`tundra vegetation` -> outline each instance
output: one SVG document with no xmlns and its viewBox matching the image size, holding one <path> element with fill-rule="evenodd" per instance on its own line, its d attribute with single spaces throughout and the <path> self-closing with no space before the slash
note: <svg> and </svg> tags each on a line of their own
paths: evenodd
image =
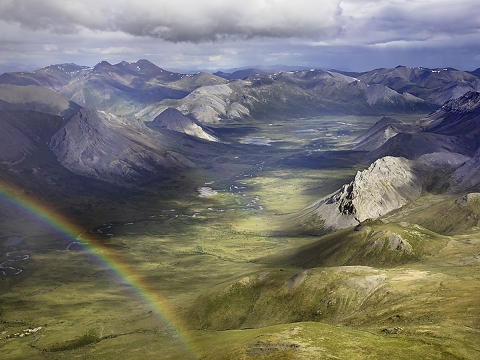
<svg viewBox="0 0 480 360">
<path fill-rule="evenodd" d="M 479 93 L 469 92 L 466 96 L 442 105 L 461 90 L 480 90 L 477 76 L 452 69 L 440 70 L 397 68 L 358 74 L 359 79 L 326 70 L 253 75 L 245 80 L 232 80 L 204 73 L 185 75 L 167 72 L 143 60 L 113 65 L 103 62 L 91 69 L 74 65 L 54 66 L 34 72 L 0 75 L 0 190 L 3 196 L 6 184 L 15 184 L 9 194 L 0 198 L 0 351 L 2 359 L 141 359 L 150 358 L 175 359 L 478 359 L 480 355 L 480 216 L 478 118 Z M 80 230 L 71 235 L 41 218 L 41 212 L 61 214 Z M 15 198 L 29 199 L 21 205 Z M 437 112 L 426 114 L 442 104 Z"/>
</svg>

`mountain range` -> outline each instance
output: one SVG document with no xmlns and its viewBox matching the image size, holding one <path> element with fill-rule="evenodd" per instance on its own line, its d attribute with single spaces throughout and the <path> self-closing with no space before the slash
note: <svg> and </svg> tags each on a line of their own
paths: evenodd
<svg viewBox="0 0 480 360">
<path fill-rule="evenodd" d="M 183 74 L 167 71 L 146 60 L 140 60 L 132 63 L 124 62 L 113 65 L 104 61 L 91 68 L 72 64 L 53 65 L 31 72 L 3 73 L 0 77 L 0 84 L 25 86 L 30 85 L 42 86 L 53 90 L 81 106 L 91 107 L 121 115 L 134 115 L 149 122 L 167 107 L 176 107 L 184 113 L 196 116 L 199 121 L 208 122 L 236 120 L 252 117 L 257 118 L 277 116 L 307 116 L 339 114 L 371 115 L 400 112 L 423 112 L 433 110 L 447 101 L 460 96 L 466 92 L 480 90 L 480 80 L 474 71 L 470 73 L 453 69 L 432 69 L 399 67 L 392 69 L 379 69 L 353 76 L 333 71 L 314 70 L 278 71 L 247 69 L 230 74 L 212 73 Z"/>
<path fill-rule="evenodd" d="M 0 345 L 4 358 L 118 358 L 118 354 L 133 359 L 160 356 L 167 359 L 234 359 L 389 358 L 476 359 L 480 353 L 479 340 L 480 168 L 480 72 L 402 67 L 357 73 L 328 70 L 269 70 L 253 68 L 225 73 L 183 74 L 164 70 L 146 60 L 113 64 L 104 61 L 91 68 L 68 63 L 30 71 L 0 74 L 0 251 Z"/>
<path fill-rule="evenodd" d="M 413 160 L 425 155 L 447 152 L 461 159 L 473 156 L 478 148 L 478 127 L 472 119 L 477 116 L 475 90 L 480 90 L 480 80 L 475 74 L 451 69 L 433 69 L 400 67 L 348 75 L 333 71 L 314 70 L 276 71 L 249 69 L 222 77 L 209 73 L 183 74 L 166 71 L 145 59 L 130 63 L 124 62 L 113 65 L 104 61 L 91 68 L 74 64 L 53 65 L 31 72 L 3 73 L 0 77 L 0 107 L 4 115 L 4 127 L 10 129 L 2 134 L 8 141 L 22 145 L 9 147 L 8 154 L 17 161 L 31 149 L 40 145 L 22 138 L 32 136 L 19 130 L 28 128 L 32 123 L 23 125 L 26 110 L 53 116 L 51 122 L 57 124 L 54 131 L 45 130 L 51 138 L 41 147 L 48 147 L 64 167 L 77 174 L 111 182 L 119 182 L 121 178 L 139 179 L 149 174 L 170 172 L 161 169 L 175 169 L 194 166 L 189 151 L 173 145 L 171 131 L 192 137 L 215 142 L 220 140 L 203 124 L 245 121 L 251 118 L 270 119 L 275 116 L 290 117 L 315 116 L 329 114 L 373 115 L 394 112 L 408 113 L 425 112 L 437 108 L 430 116 L 413 124 L 386 117 L 357 139 L 354 150 L 367 151 L 365 161 L 369 163 L 386 156 L 400 156 Z M 464 184 L 474 181 L 463 174 Z M 19 141 L 12 141 L 12 134 L 17 134 Z M 439 101 L 448 100 L 445 104 L 438 108 Z M 18 115 L 19 121 L 11 120 Z"/>
</svg>

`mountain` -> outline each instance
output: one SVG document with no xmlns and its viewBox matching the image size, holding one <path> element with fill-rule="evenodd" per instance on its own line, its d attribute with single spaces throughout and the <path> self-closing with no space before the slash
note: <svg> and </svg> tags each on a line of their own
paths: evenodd
<svg viewBox="0 0 480 360">
<path fill-rule="evenodd" d="M 166 108 L 173 107 L 192 115 L 201 122 L 236 121 L 251 117 L 267 119 L 273 116 L 298 117 L 339 114 L 370 115 L 406 112 L 430 112 L 447 101 L 461 96 L 469 91 L 480 90 L 480 79 L 474 74 L 449 68 L 443 69 L 412 68 L 400 66 L 393 69 L 378 69 L 363 73 L 359 73 L 316 70 L 276 71 L 266 69 L 248 68 L 230 72 L 183 74 L 167 71 L 146 60 L 140 60 L 131 63 L 125 61 L 113 65 L 104 61 L 91 68 L 70 64 L 54 65 L 31 72 L 7 73 L 0 75 L 0 84 L 42 86 L 56 91 L 77 104 L 117 114 L 132 115 L 151 121 Z"/>
<path fill-rule="evenodd" d="M 368 219 L 375 219 L 393 210 L 401 207 L 410 201 L 420 197 L 424 181 L 419 170 L 412 161 L 399 157 L 392 157 L 386 156 L 376 161 L 366 170 L 357 172 L 354 179 L 337 191 L 314 203 L 303 211 L 301 217 L 303 222 L 308 223 L 313 216 L 322 225 L 316 230 L 321 233 L 334 231 L 358 224 Z"/>
<path fill-rule="evenodd" d="M 231 73 L 228 73 L 220 71 L 214 73 L 214 75 L 224 78 L 228 80 L 241 80 L 246 78 L 250 76 L 259 75 L 269 75 L 275 73 L 275 72 L 276 71 L 272 70 L 253 68 L 247 68 L 245 69 L 237 70 Z"/>
<path fill-rule="evenodd" d="M 451 190 L 455 192 L 468 191 L 478 191 L 480 188 L 480 148 L 474 156 L 470 159 L 464 162 L 463 165 L 456 169 L 451 178 Z"/>
<path fill-rule="evenodd" d="M 176 104 L 178 109 L 183 113 L 187 113 L 192 115 L 202 123 L 209 123 L 218 122 L 222 120 L 237 120 L 249 117 L 251 114 L 245 102 L 246 97 L 242 96 L 242 98 L 238 99 L 238 94 L 243 84 L 236 83 L 232 84 L 205 86 L 197 89 L 181 100 Z"/>
<path fill-rule="evenodd" d="M 321 233 L 334 231 L 357 224 L 371 218 L 375 219 L 405 205 L 421 196 L 424 191 L 443 192 L 447 190 L 451 192 L 474 191 L 480 189 L 480 143 L 478 139 L 480 134 L 480 92 L 468 92 L 461 97 L 447 102 L 441 108 L 415 123 L 406 123 L 392 118 L 384 117 L 356 139 L 354 149 L 368 151 L 364 160 L 371 164 L 368 169 L 357 173 L 353 180 L 335 192 L 317 201 L 303 211 L 299 216 L 300 224 L 313 224 L 317 228 L 310 230 Z"/>
<path fill-rule="evenodd" d="M 159 127 L 186 134 L 195 137 L 209 141 L 217 142 L 220 140 L 210 132 L 211 131 L 201 125 L 191 116 L 183 115 L 179 110 L 172 108 L 168 108 L 157 116 L 152 122 L 147 124 L 151 128 Z"/>
<path fill-rule="evenodd" d="M 448 101 L 437 110 L 426 117 L 418 120 L 415 124 L 407 124 L 385 120 L 379 122 L 364 134 L 357 138 L 356 150 L 370 150 L 366 157 L 366 162 L 372 162 L 384 156 L 401 156 L 411 159 L 416 159 L 426 154 L 437 153 L 453 153 L 471 157 L 480 146 L 480 92 L 468 92 L 459 98 Z M 388 137 L 387 141 L 382 141 Z"/>
<path fill-rule="evenodd" d="M 24 163 L 28 163 L 28 158 L 37 155 L 43 154 L 50 149 L 44 144 L 49 142 L 52 134 L 59 129 L 63 122 L 62 117 L 42 113 L 35 111 L 22 111 L 0 110 L 0 163 L 7 164 L 10 166 Z M 27 164 L 27 167 L 34 167 L 42 161 L 39 157 L 33 164 L 33 166 Z"/>
<path fill-rule="evenodd" d="M 461 97 L 447 102 L 433 114 L 423 121 L 427 124 L 426 131 L 454 136 L 460 136 L 466 139 L 476 150 L 480 145 L 479 137 L 480 133 L 480 92 L 468 92 Z"/>
<path fill-rule="evenodd" d="M 89 68 L 84 66 L 80 66 L 75 64 L 70 63 L 68 64 L 63 64 L 53 65 L 37 70 L 30 72 L 21 72 L 5 73 L 0 76 L 0 84 L 4 84 L 19 85 L 23 86 L 28 85 L 35 85 L 45 87 L 53 90 L 58 91 L 71 82 L 79 79 L 87 72 Z"/>
<path fill-rule="evenodd" d="M 478 68 L 475 70 L 470 72 L 470 74 L 472 74 L 478 77 L 480 77 L 480 68 Z"/>
<path fill-rule="evenodd" d="M 235 80 L 223 85 L 200 87 L 178 102 L 166 102 L 165 105 L 174 106 L 184 113 L 191 113 L 201 122 L 205 123 L 223 121 L 240 120 L 250 117 L 260 119 L 269 119 L 276 116 L 289 117 L 299 117 L 323 115 L 355 114 L 360 115 L 396 112 L 427 112 L 433 109 L 423 100 L 407 94 L 400 94 L 382 85 L 369 86 L 356 79 L 341 74 L 316 70 L 281 72 L 270 75 L 256 75 L 248 77 L 243 80 Z"/>
<path fill-rule="evenodd" d="M 418 67 L 411 67 L 399 66 L 393 69 L 389 69 L 383 68 L 370 71 L 359 76 L 359 79 L 370 85 L 379 84 L 386 86 L 402 94 L 407 92 L 426 101 L 427 103 L 441 105 L 447 101 L 461 96 L 469 91 L 480 91 L 480 79 L 473 74 L 451 68 L 433 69 Z"/>
<path fill-rule="evenodd" d="M 27 85 L 34 85 L 46 87 L 56 91 L 71 100 L 83 106 L 95 107 L 101 110 L 107 110 L 119 113 L 132 113 L 141 109 L 150 104 L 166 98 L 178 99 L 185 96 L 188 92 L 175 88 L 171 88 L 164 85 L 181 79 L 183 75 L 166 71 L 146 60 L 140 60 L 133 63 L 124 62 L 114 65 L 104 61 L 91 68 L 70 64 L 53 65 L 33 72 L 25 72 L 9 73 L 0 75 L 0 84 Z"/>
<path fill-rule="evenodd" d="M 433 110 L 432 105 L 420 98 L 406 92 L 402 93 L 381 84 L 369 84 L 354 77 L 331 71 L 314 70 L 278 71 L 251 68 L 237 71 L 222 77 L 203 72 L 192 74 L 182 74 L 166 71 L 146 60 L 141 60 L 132 63 L 124 62 L 113 65 L 104 61 L 91 68 L 82 67 L 74 64 L 53 65 L 33 72 L 13 73 L 0 75 L 0 84 L 19 85 L 34 85 L 47 87 L 56 91 L 79 105 L 122 115 L 134 115 L 150 122 L 167 107 L 176 107 L 184 113 L 190 113 L 201 122 L 207 122 L 240 120 L 251 117 L 267 119 L 273 116 L 300 117 L 333 114 L 356 114 L 369 115 L 397 112 L 427 112 Z"/>
<path fill-rule="evenodd" d="M 366 151 L 371 151 L 378 148 L 391 138 L 400 133 L 417 133 L 423 130 L 419 126 L 388 117 L 384 117 L 373 125 L 369 130 L 352 141 L 357 144 L 354 147 L 355 150 Z"/>
<path fill-rule="evenodd" d="M 171 141 L 166 141 L 165 136 L 148 128 L 140 121 L 126 117 L 118 116 L 100 111 L 84 108 L 67 121 L 52 137 L 49 145 L 63 166 L 77 174 L 119 184 L 134 181 L 145 181 L 152 177 L 165 177 L 170 169 L 181 169 L 195 165 L 179 153 L 170 150 Z"/>
<path fill-rule="evenodd" d="M 178 99 L 188 95 L 187 91 L 171 88 L 166 85 L 167 82 L 173 82 L 181 78 L 180 74 L 171 73 L 159 68 L 147 61 L 139 61 L 131 64 L 124 62 L 114 65 L 104 61 L 89 70 L 79 79 L 71 82 L 59 90 L 66 97 L 83 106 L 120 114 L 132 114 L 152 104 L 167 98 Z"/>
<path fill-rule="evenodd" d="M 67 99 L 54 91 L 44 87 L 29 85 L 25 86 L 9 85 L 0 84 L 0 109 L 19 110 L 33 110 L 59 116 L 68 117 L 80 109 L 79 105 Z"/>
</svg>

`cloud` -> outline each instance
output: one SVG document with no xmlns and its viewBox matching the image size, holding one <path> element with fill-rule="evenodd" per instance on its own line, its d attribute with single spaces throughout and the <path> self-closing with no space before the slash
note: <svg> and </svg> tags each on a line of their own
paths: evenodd
<svg viewBox="0 0 480 360">
<path fill-rule="evenodd" d="M 191 68 L 212 69 L 267 64 L 290 64 L 311 67 L 341 67 L 345 69 L 365 69 L 377 66 L 411 65 L 467 68 L 478 67 L 480 35 L 480 17 L 476 16 L 478 0 L 459 0 L 452 4 L 450 0 L 243 0 L 127 0 L 0 0 L 0 50 L 3 61 L 15 61 L 19 59 L 45 65 L 62 62 L 74 62 L 91 66 L 103 59 L 112 62 L 147 58 L 166 68 Z"/>
<path fill-rule="evenodd" d="M 477 12 L 476 0 L 458 0 L 453 6 L 450 0 L 298 0 L 294 1 L 278 0 L 202 0 L 164 0 L 160 1 L 146 0 L 129 1 L 125 0 L 2 0 L 0 7 L 0 20 L 17 24 L 26 29 L 62 34 L 77 33 L 85 29 L 101 32 L 121 32 L 138 37 L 152 37 L 175 43 L 180 42 L 198 43 L 230 39 L 273 38 L 299 38 L 334 45 L 367 45 L 408 41 L 425 41 L 443 34 L 453 37 L 457 35 L 478 33 L 480 28 L 480 17 L 471 15 Z"/>
<path fill-rule="evenodd" d="M 344 39 L 351 44 L 355 41 L 362 44 L 371 45 L 397 42 L 401 44 L 420 41 L 428 42 L 440 38 L 452 38 L 468 34 L 478 34 L 480 29 L 480 17 L 471 15 L 476 13 L 478 5 L 474 0 L 460 0 L 453 3 L 448 0 L 427 0 L 411 1 L 407 0 L 373 1 L 367 0 L 363 1 L 346 1 L 342 2 L 344 25 Z"/>
<path fill-rule="evenodd" d="M 34 30 L 47 30 L 58 33 L 71 33 L 83 28 L 100 31 L 120 31 L 137 36 L 148 36 L 174 42 L 194 42 L 215 41 L 233 37 L 245 38 L 260 37 L 283 38 L 295 37 L 319 38 L 336 36 L 341 30 L 340 15 L 341 17 L 340 0 L 329 0 L 320 2 L 316 0 L 298 0 L 294 2 L 281 0 L 255 0 L 233 1 L 212 0 L 208 1 L 188 0 L 166 0 L 158 1 L 144 0 L 128 1 L 94 0 L 3 0 L 0 6 L 0 20 L 19 23 L 24 27 Z"/>
</svg>

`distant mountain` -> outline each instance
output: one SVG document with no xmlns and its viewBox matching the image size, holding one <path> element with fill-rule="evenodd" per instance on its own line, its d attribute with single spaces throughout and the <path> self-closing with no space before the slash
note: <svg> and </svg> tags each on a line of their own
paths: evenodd
<svg viewBox="0 0 480 360">
<path fill-rule="evenodd" d="M 375 84 L 380 84 L 388 87 L 402 94 L 406 92 L 422 99 L 431 104 L 441 105 L 447 101 L 461 96 L 469 91 L 480 91 L 480 79 L 473 74 L 451 68 L 434 69 L 399 66 L 393 69 L 378 69 L 367 72 L 359 76 L 359 79 L 370 85 Z"/>
<path fill-rule="evenodd" d="M 250 76 L 259 75 L 270 75 L 275 73 L 276 71 L 272 70 L 253 68 L 247 68 L 245 69 L 237 70 L 231 73 L 228 73 L 220 71 L 214 73 L 214 75 L 216 75 L 220 77 L 222 77 L 228 80 L 241 80 L 246 78 Z"/>
<path fill-rule="evenodd" d="M 113 65 L 104 61 L 91 68 L 82 67 L 74 64 L 55 65 L 32 72 L 2 74 L 0 84 L 29 85 L 43 86 L 54 90 L 80 105 L 118 114 L 133 115 L 151 121 L 167 107 L 175 107 L 186 113 L 190 113 L 201 122 L 240 120 L 250 117 L 269 119 L 274 116 L 297 117 L 337 114 L 370 115 L 400 112 L 429 112 L 436 107 L 435 103 L 423 97 L 404 90 L 400 91 L 387 81 L 380 81 L 367 73 L 363 74 L 316 70 L 277 71 L 261 68 L 247 68 L 228 73 L 211 74 L 203 72 L 192 74 L 180 74 L 164 70 L 145 59 L 133 63 L 123 62 Z M 459 84 L 449 94 L 463 94 Z M 387 79 L 393 70 L 384 69 Z M 463 73 L 463 77 L 478 78 L 468 73 Z M 427 91 L 432 91 L 427 83 Z"/>
<path fill-rule="evenodd" d="M 68 117 L 80 109 L 79 105 L 67 99 L 63 96 L 50 89 L 43 87 L 31 85 L 24 86 L 12 85 L 4 85 L 0 84 L 0 109 L 17 110 L 33 110 L 59 116 Z"/>
<path fill-rule="evenodd" d="M 0 84 L 4 84 L 19 85 L 23 86 L 28 85 L 35 85 L 45 87 L 53 90 L 58 91 L 71 82 L 79 79 L 88 71 L 88 67 L 76 65 L 77 64 L 60 64 L 56 65 L 53 65 L 37 70 L 30 72 L 21 72 L 5 73 L 0 76 Z"/>
<path fill-rule="evenodd" d="M 70 83 L 59 90 L 63 95 L 81 105 L 119 114 L 131 114 L 140 110 L 149 105 L 167 98 L 172 99 L 178 99 L 188 95 L 187 91 L 172 88 L 166 85 L 167 82 L 173 82 L 181 79 L 181 75 L 168 72 L 145 60 L 132 63 L 123 62 L 113 66 L 105 61 L 86 71 L 82 77 Z"/>
<path fill-rule="evenodd" d="M 275 116 L 292 117 L 290 118 L 331 114 L 342 114 L 371 115 L 382 113 L 403 112 L 428 112 L 432 110 L 431 106 L 421 99 L 408 94 L 400 94 L 382 85 L 368 85 L 356 79 L 337 73 L 314 70 L 307 71 L 281 72 L 270 75 L 254 75 L 241 80 L 236 80 L 221 86 L 206 86 L 198 89 L 176 103 L 168 102 L 169 106 L 175 106 L 184 113 L 191 113 L 200 121 L 205 123 L 226 120 L 240 120 L 246 117 L 253 117 L 259 119 L 267 119 Z"/>
<path fill-rule="evenodd" d="M 185 96 L 192 90 L 202 86 L 226 83 L 225 79 L 207 73 L 187 74 L 181 74 L 167 71 L 160 68 L 147 60 L 140 60 L 132 63 L 124 62 L 113 65 L 104 61 L 91 68 L 70 64 L 53 65 L 33 72 L 24 72 L 8 73 L 0 75 L 0 84 L 21 85 L 35 85 L 49 88 L 56 91 L 71 100 L 83 106 L 95 108 L 119 114 L 132 114 L 142 110 L 151 105 L 159 102 L 164 99 L 179 99 Z"/>
<path fill-rule="evenodd" d="M 362 75 L 366 73 L 364 72 L 359 72 L 347 71 L 332 69 L 329 70 L 329 71 L 338 73 L 351 77 L 358 78 Z"/>
<path fill-rule="evenodd" d="M 477 68 L 476 70 L 469 72 L 472 74 L 478 77 L 480 77 L 480 68 Z"/>
<path fill-rule="evenodd" d="M 33 65 L 29 65 L 18 63 L 14 63 L 10 62 L 12 63 L 0 63 L 0 74 L 12 72 L 28 71 L 32 71 L 39 68 L 38 66 Z"/>
<path fill-rule="evenodd" d="M 218 142 L 219 140 L 212 132 L 200 124 L 191 116 L 183 115 L 179 110 L 172 108 L 168 108 L 156 117 L 152 122 L 147 124 L 151 128 L 159 127 L 164 128 L 208 141 Z"/>
</svg>

